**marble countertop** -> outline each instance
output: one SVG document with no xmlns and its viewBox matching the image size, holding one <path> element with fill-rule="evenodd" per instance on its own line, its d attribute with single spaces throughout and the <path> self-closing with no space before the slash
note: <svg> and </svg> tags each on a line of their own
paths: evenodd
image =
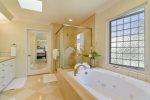
<svg viewBox="0 0 150 100">
<path fill-rule="evenodd" d="M 0 63 L 11 59 L 15 59 L 15 57 L 0 57 Z"/>
</svg>

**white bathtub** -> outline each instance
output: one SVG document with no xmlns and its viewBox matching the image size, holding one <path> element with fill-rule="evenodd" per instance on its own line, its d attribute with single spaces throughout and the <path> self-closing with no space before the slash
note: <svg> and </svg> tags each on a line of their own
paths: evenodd
<svg viewBox="0 0 150 100">
<path fill-rule="evenodd" d="M 96 69 L 92 69 L 80 72 L 77 76 L 74 76 L 74 72 L 68 72 L 68 74 L 84 87 L 86 90 L 90 91 L 91 94 L 97 98 L 97 100 L 150 100 L 150 84 L 136 79 L 113 72 L 106 70 L 98 68 Z"/>
</svg>

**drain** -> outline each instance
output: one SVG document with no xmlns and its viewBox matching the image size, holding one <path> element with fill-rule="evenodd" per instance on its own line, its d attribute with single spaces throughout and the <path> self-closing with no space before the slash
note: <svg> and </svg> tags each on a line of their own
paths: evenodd
<svg viewBox="0 0 150 100">
<path fill-rule="evenodd" d="M 131 100 L 135 99 L 134 98 L 134 97 L 131 93 L 130 96 L 129 96 Z"/>
<path fill-rule="evenodd" d="M 86 75 L 89 73 L 87 72 L 83 73 Z"/>
<path fill-rule="evenodd" d="M 106 87 L 106 84 L 103 83 L 101 86 L 104 88 Z"/>
<path fill-rule="evenodd" d="M 113 88 L 116 88 L 116 85 L 113 85 Z"/>
</svg>

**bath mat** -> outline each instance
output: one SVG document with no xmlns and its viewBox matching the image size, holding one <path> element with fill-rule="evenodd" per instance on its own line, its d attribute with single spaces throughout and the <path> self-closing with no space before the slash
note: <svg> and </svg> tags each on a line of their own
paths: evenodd
<svg viewBox="0 0 150 100">
<path fill-rule="evenodd" d="M 44 74 L 43 77 L 43 83 L 47 83 L 57 81 L 57 79 L 55 75 L 56 74 Z"/>
<path fill-rule="evenodd" d="M 17 78 L 12 81 L 4 90 L 5 91 L 10 90 L 19 89 L 23 87 L 24 87 L 25 84 L 27 79 L 28 78 L 25 77 L 21 78 Z"/>
</svg>

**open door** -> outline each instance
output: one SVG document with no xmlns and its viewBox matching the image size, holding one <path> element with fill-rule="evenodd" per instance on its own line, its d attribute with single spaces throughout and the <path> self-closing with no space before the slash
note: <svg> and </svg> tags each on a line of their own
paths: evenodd
<svg viewBox="0 0 150 100">
<path fill-rule="evenodd" d="M 48 53 L 47 55 L 48 49 L 48 40 L 47 38 L 48 32 L 39 31 L 33 30 L 28 30 L 27 34 L 28 38 L 28 75 L 33 75 L 40 74 L 49 73 L 50 71 L 50 67 L 47 65 L 49 65 L 48 62 Z"/>
</svg>

